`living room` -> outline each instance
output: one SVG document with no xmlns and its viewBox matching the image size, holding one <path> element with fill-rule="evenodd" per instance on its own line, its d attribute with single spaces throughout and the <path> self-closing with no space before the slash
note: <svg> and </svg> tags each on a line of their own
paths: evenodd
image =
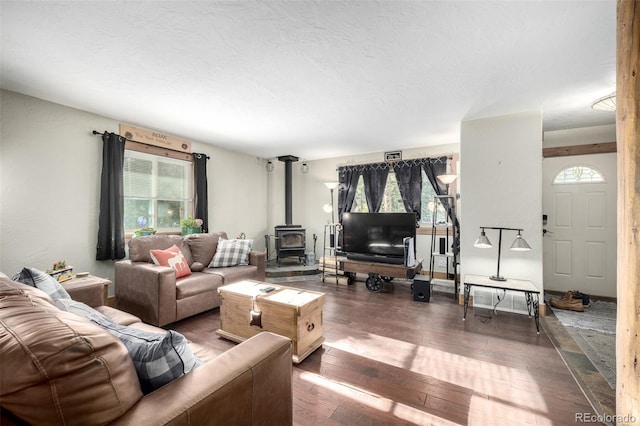
<svg viewBox="0 0 640 426">
<path fill-rule="evenodd" d="M 2 193 L 0 209 L 0 271 L 10 275 L 28 266 L 44 269 L 53 261 L 65 259 L 77 271 L 86 271 L 114 282 L 108 292 L 113 297 L 115 284 L 114 261 L 95 261 L 99 209 L 102 142 L 92 131 L 119 132 L 119 124 L 131 124 L 188 139 L 193 151 L 210 156 L 208 166 L 209 230 L 226 231 L 231 238 L 243 234 L 254 241 L 254 250 L 265 250 L 265 235 L 272 234 L 275 226 L 283 224 L 285 214 L 284 165 L 275 158 L 279 155 L 297 155 L 302 160 L 293 167 L 293 218 L 307 229 L 307 251 L 314 251 L 312 234 L 319 236 L 316 254 L 320 256 L 324 226 L 331 217 L 322 207 L 329 201 L 329 192 L 323 183 L 337 180 L 336 168 L 346 165 L 383 162 L 386 151 L 401 151 L 404 159 L 454 156 L 459 159 L 459 214 L 462 219 L 461 248 L 461 273 L 492 274 L 495 270 L 495 252 L 474 249 L 474 242 L 482 226 L 522 228 L 532 250 L 524 255 L 503 254 L 503 272 L 513 277 L 531 280 L 542 294 L 546 289 L 543 272 L 542 148 L 557 146 L 606 143 L 615 140 L 615 114 L 593 112 L 588 101 L 584 107 L 596 117 L 590 124 L 571 127 L 546 127 L 547 111 L 534 101 L 525 107 L 512 101 L 494 108 L 489 101 L 480 109 L 461 113 L 456 127 L 438 128 L 425 138 L 414 132 L 415 142 L 409 137 L 400 138 L 402 145 L 374 143 L 350 146 L 340 137 L 341 144 L 330 149 L 323 146 L 322 139 L 298 146 L 288 139 L 288 144 L 280 148 L 270 141 L 235 140 L 220 130 L 220 144 L 199 126 L 191 133 L 186 123 L 178 124 L 169 113 L 142 120 L 137 107 L 114 114 L 89 101 L 105 96 L 102 91 L 93 94 L 87 86 L 88 100 L 65 106 L 66 98 L 54 89 L 72 86 L 73 76 L 82 79 L 83 62 L 68 59 L 75 69 L 67 79 L 42 82 L 34 70 L 22 69 L 23 80 L 4 77 L 0 101 L 2 109 L 0 151 Z M 615 52 L 615 48 L 602 60 L 608 64 L 582 97 L 592 100 L 615 89 Z M 3 48 L 14 46 L 4 23 L 11 19 L 9 2 L 3 2 Z M 429 243 L 427 235 L 418 235 L 418 258 L 428 258 Z M 180 109 L 188 102 L 188 95 L 169 101 Z M 615 5 L 604 1 L 607 19 L 615 15 Z M 553 83 L 558 86 L 567 85 L 573 75 L 567 74 Z M 209 118 L 212 127 L 234 126 Z M 273 171 L 267 171 L 267 161 L 274 163 Z M 603 13 L 597 7 L 588 17 Z M 505 91 L 518 93 L 518 88 L 508 87 Z M 393 128 L 384 138 L 393 139 Z M 599 36 L 610 41 L 616 35 Z M 478 92 L 477 96 L 499 96 Z M 336 126 L 335 118 L 325 126 Z M 300 169 L 303 161 L 308 171 Z M 237 126 L 252 127 L 244 122 Z M 372 121 L 382 119 L 374 114 Z M 547 101 L 550 110 L 554 102 Z"/>
</svg>

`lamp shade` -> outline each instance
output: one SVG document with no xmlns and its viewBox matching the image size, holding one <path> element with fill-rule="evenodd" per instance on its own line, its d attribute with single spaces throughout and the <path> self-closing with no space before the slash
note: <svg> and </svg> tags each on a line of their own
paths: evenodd
<svg viewBox="0 0 640 426">
<path fill-rule="evenodd" d="M 531 250 L 531 248 L 524 238 L 522 236 L 520 232 L 519 231 L 516 237 L 510 248 L 511 250 L 516 251 L 527 251 Z"/>
<path fill-rule="evenodd" d="M 438 175 L 437 178 L 441 182 L 446 185 L 450 185 L 452 183 L 457 179 L 457 175 L 451 174 L 446 174 L 442 175 Z"/>
<path fill-rule="evenodd" d="M 340 183 L 336 182 L 325 182 L 324 184 L 327 188 L 331 190 L 335 189 L 338 185 Z"/>
<path fill-rule="evenodd" d="M 489 248 L 493 247 L 485 232 L 483 228 L 480 235 L 476 241 L 475 240 L 474 246 L 480 248 Z"/>
</svg>

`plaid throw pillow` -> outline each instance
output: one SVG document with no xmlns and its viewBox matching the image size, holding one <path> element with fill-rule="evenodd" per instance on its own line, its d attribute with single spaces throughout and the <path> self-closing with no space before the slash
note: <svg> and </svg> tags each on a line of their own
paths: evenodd
<svg viewBox="0 0 640 426">
<path fill-rule="evenodd" d="M 34 268 L 24 267 L 21 271 L 12 277 L 13 281 L 35 287 L 45 292 L 52 300 L 65 299 L 71 299 L 71 297 L 61 284 L 48 274 Z"/>
<path fill-rule="evenodd" d="M 147 394 L 159 388 L 203 364 L 192 352 L 185 337 L 181 334 L 171 330 L 163 334 L 148 332 L 118 324 L 96 312 L 97 315 L 89 313 L 87 318 L 120 339 L 127 349 L 133 361 L 143 393 Z"/>
<path fill-rule="evenodd" d="M 209 266 L 210 268 L 221 267 L 226 267 L 240 265 L 249 265 L 249 254 L 251 251 L 253 240 L 245 240 L 237 239 L 229 240 L 219 239 L 216 252 Z"/>
</svg>

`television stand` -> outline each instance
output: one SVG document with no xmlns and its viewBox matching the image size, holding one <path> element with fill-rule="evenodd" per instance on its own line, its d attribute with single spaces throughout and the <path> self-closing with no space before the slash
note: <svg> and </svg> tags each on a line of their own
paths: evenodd
<svg viewBox="0 0 640 426">
<path fill-rule="evenodd" d="M 368 274 L 366 285 L 367 289 L 372 292 L 378 292 L 382 290 L 383 286 L 383 281 L 390 281 L 394 278 L 400 278 L 411 279 L 422 270 L 422 259 L 417 260 L 416 265 L 412 267 L 401 265 L 377 262 L 353 260 L 345 258 L 339 258 L 338 260 L 344 273 L 348 275 L 349 283 L 353 282 L 356 273 L 361 273 Z"/>
</svg>

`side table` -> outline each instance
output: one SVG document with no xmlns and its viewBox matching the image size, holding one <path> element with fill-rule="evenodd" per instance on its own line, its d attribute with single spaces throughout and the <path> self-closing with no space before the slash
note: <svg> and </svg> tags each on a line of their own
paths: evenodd
<svg viewBox="0 0 640 426">
<path fill-rule="evenodd" d="M 71 290 L 75 292 L 82 292 L 82 289 L 86 287 L 92 286 L 98 283 L 103 285 L 103 290 L 104 304 L 107 305 L 108 303 L 108 288 L 111 283 L 111 281 L 107 279 L 91 275 L 86 276 L 82 277 L 78 277 L 74 275 L 73 278 L 62 283 L 61 284 L 67 291 Z"/>
<path fill-rule="evenodd" d="M 539 329 L 539 298 L 540 292 L 531 281 L 516 279 L 507 279 L 503 281 L 495 281 L 486 276 L 466 274 L 464 278 L 464 307 L 463 322 L 466 318 L 467 310 L 469 302 L 470 290 L 472 286 L 498 289 L 506 291 L 516 291 L 524 293 L 527 305 L 529 317 L 533 314 L 534 316 L 537 334 L 540 334 Z M 495 313 L 495 305 L 494 310 Z"/>
</svg>

